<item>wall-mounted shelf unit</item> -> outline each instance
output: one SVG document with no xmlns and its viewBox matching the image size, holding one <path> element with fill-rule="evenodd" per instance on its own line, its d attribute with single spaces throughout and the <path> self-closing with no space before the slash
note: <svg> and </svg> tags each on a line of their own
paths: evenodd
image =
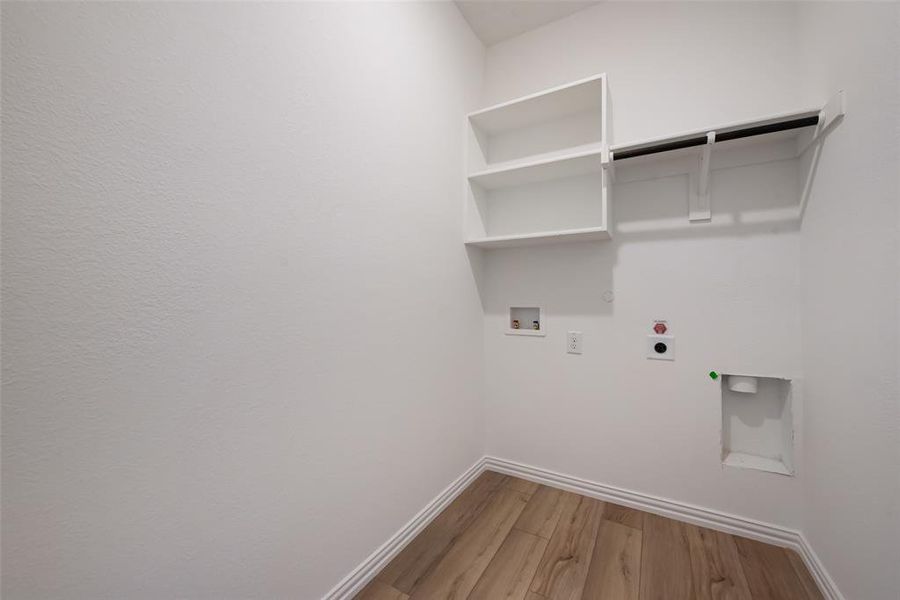
<svg viewBox="0 0 900 600">
<path fill-rule="evenodd" d="M 610 149 L 610 158 L 613 162 L 652 156 L 658 158 L 664 153 L 668 153 L 662 158 L 670 158 L 673 152 L 680 149 L 700 147 L 715 143 L 717 148 L 759 143 L 761 136 L 775 136 L 780 139 L 798 139 L 811 128 L 818 126 L 820 109 L 805 109 L 799 111 L 789 112 L 686 132 L 624 144 L 613 145 Z M 710 133 L 714 134 L 712 138 L 708 138 Z"/>
<path fill-rule="evenodd" d="M 793 111 L 609 147 L 609 116 L 607 79 L 601 74 L 471 113 L 467 118 L 469 171 L 465 207 L 464 237 L 466 245 L 491 248 L 574 241 L 609 240 L 611 184 L 689 174 L 688 218 L 694 222 L 711 221 L 710 179 L 712 170 L 802 158 L 802 182 L 797 217 L 802 217 L 818 161 L 823 135 L 845 112 L 844 92 L 839 92 L 822 107 Z"/>
<path fill-rule="evenodd" d="M 572 241 L 604 240 L 609 238 L 608 227 L 609 179 L 606 173 L 608 119 L 606 77 L 601 74 L 477 111 L 468 115 L 468 174 L 465 220 L 465 244 L 479 247 L 492 248 Z"/>
<path fill-rule="evenodd" d="M 806 166 L 806 174 L 799 205 L 802 215 L 821 145 L 816 143 L 822 135 L 845 111 L 844 92 L 839 92 L 822 107 L 789 112 L 747 120 L 656 138 L 611 146 L 609 154 L 610 165 L 609 174 L 619 183 L 688 172 L 690 179 L 689 217 L 691 221 L 708 221 L 711 217 L 709 183 L 711 170 L 797 158 L 813 147 L 815 152 Z"/>
</svg>

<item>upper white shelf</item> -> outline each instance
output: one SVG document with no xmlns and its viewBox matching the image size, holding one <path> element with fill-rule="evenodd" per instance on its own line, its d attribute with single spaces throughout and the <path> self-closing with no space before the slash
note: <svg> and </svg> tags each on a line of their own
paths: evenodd
<svg viewBox="0 0 900 600">
<path fill-rule="evenodd" d="M 478 185 L 487 190 L 503 188 L 600 172 L 602 168 L 602 149 L 596 148 L 590 150 L 572 153 L 541 159 L 524 160 L 501 164 L 469 175 L 469 181 Z"/>
<path fill-rule="evenodd" d="M 468 119 L 473 126 L 486 134 L 493 135 L 516 129 L 525 128 L 536 124 L 563 118 L 570 115 L 588 111 L 601 111 L 605 92 L 604 85 L 605 74 L 600 74 L 492 106 L 469 114 Z"/>
<path fill-rule="evenodd" d="M 822 118 L 822 127 L 827 126 L 837 116 L 843 113 L 843 106 L 834 106 L 830 103 L 824 108 L 812 108 L 782 113 L 744 120 L 632 142 L 610 146 L 610 160 L 614 161 L 642 157 L 647 150 L 647 156 L 664 152 L 669 156 L 674 152 L 689 148 L 697 148 L 707 144 L 708 134 L 713 133 L 716 147 L 731 148 L 771 141 L 789 139 L 798 139 L 798 154 L 807 145 L 801 141 L 811 139 Z M 779 124 L 794 123 L 793 129 L 779 130 Z"/>
</svg>

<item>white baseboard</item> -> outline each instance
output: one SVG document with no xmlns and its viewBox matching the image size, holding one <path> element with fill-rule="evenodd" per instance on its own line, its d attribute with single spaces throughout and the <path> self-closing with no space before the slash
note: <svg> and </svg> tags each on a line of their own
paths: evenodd
<svg viewBox="0 0 900 600">
<path fill-rule="evenodd" d="M 596 483 L 568 475 L 499 458 L 486 456 L 479 460 L 436 497 L 419 513 L 365 560 L 326 595 L 322 600 L 350 600 L 464 489 L 484 470 L 492 470 L 606 501 L 687 522 L 700 526 L 796 550 L 803 560 L 827 600 L 845 600 L 823 565 L 802 533 L 798 531 L 668 499 Z"/>
<path fill-rule="evenodd" d="M 324 596 L 322 600 L 350 600 L 358 593 L 419 533 L 439 514 L 479 475 L 485 470 L 485 459 L 481 458 L 477 461 L 452 483 L 427 504 L 423 509 L 368 557 L 338 584 Z"/>
<path fill-rule="evenodd" d="M 568 475 L 493 457 L 484 457 L 485 469 L 511 475 L 568 491 L 694 524 L 700 526 L 792 549 L 798 552 L 827 600 L 845 600 L 842 595 L 802 533 L 798 531 L 668 499 L 596 483 Z"/>
<path fill-rule="evenodd" d="M 815 552 L 802 532 L 798 532 L 800 540 L 800 547 L 796 548 L 813 577 L 826 600 L 845 600 L 836 584 Z"/>
</svg>

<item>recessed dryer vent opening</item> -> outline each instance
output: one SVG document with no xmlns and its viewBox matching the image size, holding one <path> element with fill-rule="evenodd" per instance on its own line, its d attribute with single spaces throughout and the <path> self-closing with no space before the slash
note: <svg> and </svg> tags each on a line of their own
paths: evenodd
<svg viewBox="0 0 900 600">
<path fill-rule="evenodd" d="M 793 451 L 792 384 L 791 380 L 780 378 L 751 376 L 735 374 L 723 374 L 721 383 L 722 399 L 722 461 L 725 466 L 759 470 L 786 475 L 793 475 Z"/>
</svg>

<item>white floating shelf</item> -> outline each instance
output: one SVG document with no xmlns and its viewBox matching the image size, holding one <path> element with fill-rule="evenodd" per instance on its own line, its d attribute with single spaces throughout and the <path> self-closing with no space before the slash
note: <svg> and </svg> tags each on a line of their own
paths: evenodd
<svg viewBox="0 0 900 600">
<path fill-rule="evenodd" d="M 469 114 L 468 118 L 471 124 L 483 132 L 492 135 L 566 117 L 580 112 L 595 111 L 600 112 L 605 98 L 604 75 L 600 74 L 492 106 Z"/>
<path fill-rule="evenodd" d="M 667 144 L 676 145 L 681 142 L 699 138 L 706 138 L 709 132 L 715 132 L 717 138 L 732 132 L 749 128 L 765 127 L 773 124 L 820 116 L 821 108 L 810 108 L 724 124 L 626 143 L 610 146 L 611 158 L 615 162 L 617 154 L 621 155 L 646 148 Z M 789 139 L 807 135 L 817 126 L 814 122 L 806 127 L 738 138 L 733 140 L 723 141 L 716 140 L 715 145 L 719 147 L 736 147 L 781 139 Z M 630 161 L 654 157 L 658 159 L 676 157 L 680 151 L 697 151 L 703 145 L 695 145 L 685 148 L 671 150 L 661 153 L 627 159 Z"/>
<path fill-rule="evenodd" d="M 542 232 L 475 238 L 467 240 L 464 244 L 484 248 L 499 248 L 536 245 L 559 242 L 601 241 L 610 239 L 610 235 L 606 228 L 601 227 Z"/>
<path fill-rule="evenodd" d="M 798 216 L 802 218 L 820 150 L 822 134 L 845 113 L 845 101 L 843 92 L 839 91 L 822 107 L 788 112 L 624 144 L 615 145 L 610 148 L 609 165 L 612 178 L 622 183 L 662 177 L 685 172 L 689 175 L 690 191 L 688 217 L 690 221 L 710 222 L 712 216 L 709 184 L 711 170 L 735 167 L 797 158 L 811 148 L 816 148 L 812 158 L 805 166 L 804 182 L 798 205 Z M 699 159 L 692 163 L 694 155 Z"/>
<path fill-rule="evenodd" d="M 577 152 L 549 158 L 517 161 L 506 163 L 471 174 L 468 178 L 470 182 L 474 183 L 487 190 L 504 188 L 600 172 L 602 168 L 602 149 L 593 149 L 587 151 Z"/>
</svg>

